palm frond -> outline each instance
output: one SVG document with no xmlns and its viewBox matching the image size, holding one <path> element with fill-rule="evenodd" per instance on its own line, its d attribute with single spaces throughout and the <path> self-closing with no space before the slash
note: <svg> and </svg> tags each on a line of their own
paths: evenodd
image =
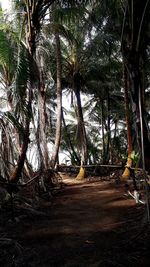
<svg viewBox="0 0 150 267">
<path fill-rule="evenodd" d="M 9 73 L 10 78 L 12 77 L 14 73 L 16 60 L 15 61 L 14 52 L 14 45 L 13 47 L 12 43 L 11 39 L 10 39 L 8 34 L 2 30 L 0 30 L 0 64 L 1 66 L 2 64 L 4 72 L 6 69 Z"/>
<path fill-rule="evenodd" d="M 25 113 L 27 110 L 27 101 L 26 99 L 28 91 L 29 86 L 36 87 L 39 81 L 39 72 L 38 67 L 36 63 L 32 57 L 30 55 L 27 49 L 24 44 L 21 43 L 19 47 L 18 61 L 17 66 L 15 81 L 14 86 L 14 96 L 16 104 L 16 113 L 17 113 L 21 110 L 23 110 Z"/>
<path fill-rule="evenodd" d="M 16 131 L 21 135 L 19 136 L 23 136 L 24 132 L 24 130 L 23 126 L 19 123 L 18 118 L 15 116 L 16 115 L 11 112 L 6 112 L 5 111 L 4 116 L 13 126 L 14 127 L 18 130 Z"/>
</svg>

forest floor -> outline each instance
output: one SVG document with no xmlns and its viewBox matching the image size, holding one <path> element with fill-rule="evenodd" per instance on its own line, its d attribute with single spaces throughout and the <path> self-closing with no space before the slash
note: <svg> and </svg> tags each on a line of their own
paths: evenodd
<svg viewBox="0 0 150 267">
<path fill-rule="evenodd" d="M 33 208 L 29 208 L 23 209 L 21 204 L 15 207 L 15 221 L 11 220 L 9 212 L 1 210 L 0 231 L 1 236 L 0 241 L 0 267 L 85 267 L 104 267 L 113 266 L 115 267 L 126 266 L 130 267 L 135 266 L 139 266 L 143 267 L 150 266 L 150 259 L 149 255 L 150 241 L 149 235 L 150 231 L 146 221 L 146 209 L 144 205 L 136 204 L 134 200 L 126 196 L 124 186 L 118 185 L 110 179 L 101 181 L 94 179 L 82 181 L 78 181 L 73 178 L 63 175 L 63 179 L 64 187 L 54 197 L 49 200 L 40 200 L 39 204 Z"/>
</svg>

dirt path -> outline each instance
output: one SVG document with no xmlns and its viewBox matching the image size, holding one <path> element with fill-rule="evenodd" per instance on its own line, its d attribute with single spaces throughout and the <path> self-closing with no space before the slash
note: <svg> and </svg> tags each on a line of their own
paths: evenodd
<svg viewBox="0 0 150 267">
<path fill-rule="evenodd" d="M 148 263 L 148 246 L 147 235 L 144 227 L 144 209 L 140 206 L 136 205 L 134 201 L 124 196 L 124 189 L 108 182 L 78 183 L 71 179 L 64 179 L 66 185 L 62 191 L 54 197 L 51 203 L 42 203 L 41 211 L 47 215 L 21 218 L 19 222 L 9 226 L 9 235 L 14 239 L 18 241 L 24 249 L 22 263 L 16 260 L 13 266 L 28 267 L 82 267 L 129 266 L 150 266 Z"/>
</svg>

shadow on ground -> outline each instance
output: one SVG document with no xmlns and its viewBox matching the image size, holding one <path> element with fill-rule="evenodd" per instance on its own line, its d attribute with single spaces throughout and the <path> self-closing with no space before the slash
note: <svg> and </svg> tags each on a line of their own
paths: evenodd
<svg viewBox="0 0 150 267">
<path fill-rule="evenodd" d="M 140 266 L 142 267 L 149 266 L 149 228 L 146 223 L 145 207 L 135 204 L 134 200 L 127 198 L 124 194 L 124 188 L 109 182 L 77 182 L 73 179 L 65 178 L 65 187 L 49 202 L 41 202 L 40 208 L 41 214 L 35 214 L 31 216 L 26 216 L 25 212 L 21 214 L 17 213 L 18 221 L 14 222 L 9 221 L 6 214 L 3 214 L 3 218 L 1 222 L 1 236 L 15 240 L 15 243 L 10 244 L 10 247 L 1 245 L 0 249 L 1 253 L 0 266 L 39 267 L 84 267 L 113 266 L 117 267 L 122 266 Z"/>
</svg>

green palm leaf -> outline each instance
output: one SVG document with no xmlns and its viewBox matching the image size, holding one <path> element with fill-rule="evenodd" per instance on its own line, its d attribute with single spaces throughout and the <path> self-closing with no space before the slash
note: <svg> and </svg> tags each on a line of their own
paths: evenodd
<svg viewBox="0 0 150 267">
<path fill-rule="evenodd" d="M 39 74 L 38 67 L 36 63 L 32 57 L 30 55 L 26 47 L 22 44 L 20 44 L 18 57 L 18 61 L 16 73 L 14 88 L 14 94 L 16 105 L 16 110 L 15 112 L 19 114 L 20 110 L 21 110 L 29 115 L 28 112 L 28 103 L 27 101 L 28 87 L 31 86 L 35 88 L 37 87 L 39 80 Z"/>
<path fill-rule="evenodd" d="M 8 34 L 2 30 L 0 30 L 0 64 L 3 68 L 3 71 L 6 76 L 6 71 L 9 72 L 9 79 L 12 79 L 14 72 L 16 63 L 14 55 L 14 47 L 10 38 Z"/>
</svg>

